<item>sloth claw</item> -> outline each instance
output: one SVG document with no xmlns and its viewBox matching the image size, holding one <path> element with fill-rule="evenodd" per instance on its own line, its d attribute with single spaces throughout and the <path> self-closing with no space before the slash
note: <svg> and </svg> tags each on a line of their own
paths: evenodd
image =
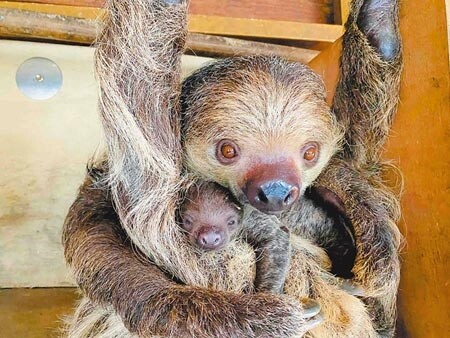
<svg viewBox="0 0 450 338">
<path fill-rule="evenodd" d="M 307 301 L 303 302 L 303 310 L 304 312 L 303 317 L 309 319 L 307 318 L 311 318 L 319 314 L 321 309 L 319 304 L 316 302 L 312 300 L 305 300 Z"/>
<path fill-rule="evenodd" d="M 346 279 L 340 279 L 340 288 L 344 291 L 351 295 L 361 297 L 365 295 L 364 289 L 360 286 L 350 280 Z"/>
<path fill-rule="evenodd" d="M 324 316 L 320 313 L 319 313 L 313 317 L 311 317 L 308 321 L 306 325 L 307 325 L 308 331 L 314 328 L 320 324 L 324 321 Z"/>
<path fill-rule="evenodd" d="M 366 0 L 363 4 L 357 19 L 357 24 L 360 29 L 366 36 L 371 45 L 384 60 L 389 61 L 393 59 L 398 55 L 400 48 L 400 42 L 397 27 L 396 17 L 397 5 L 397 0 Z"/>
</svg>

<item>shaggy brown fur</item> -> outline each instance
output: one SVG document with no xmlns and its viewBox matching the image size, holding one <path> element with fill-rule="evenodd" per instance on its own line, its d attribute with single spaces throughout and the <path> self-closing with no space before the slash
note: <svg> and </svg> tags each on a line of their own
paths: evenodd
<svg viewBox="0 0 450 338">
<path fill-rule="evenodd" d="M 380 42 L 386 34 L 379 34 L 372 22 L 379 20 L 391 23 L 391 34 L 399 45 L 397 30 L 397 2 L 393 0 L 364 1 L 354 0 L 345 38 L 340 79 L 332 112 L 326 105 L 323 85 L 317 75 L 304 66 L 266 57 L 226 59 L 205 68 L 185 81 L 180 99 L 180 56 L 184 47 L 186 4 L 167 5 L 157 0 L 110 0 L 107 5 L 109 12 L 96 55 L 98 75 L 101 87 L 101 110 L 108 148 L 108 185 L 87 179 L 69 213 L 64 230 L 64 241 L 66 258 L 86 296 L 69 331 L 72 337 L 127 337 L 132 335 L 186 337 L 286 337 L 306 335 L 310 337 L 362 337 L 391 336 L 395 317 L 394 303 L 398 281 L 398 254 L 399 236 L 394 224 L 398 215 L 396 201 L 381 183 L 379 153 L 388 131 L 397 100 L 399 71 L 401 63 L 399 48 L 387 48 Z M 368 292 L 362 301 L 342 291 L 336 278 L 326 271 L 330 267 L 325 253 L 305 237 L 326 249 L 336 238 L 333 217 L 304 196 L 278 216 L 291 228 L 292 259 L 284 296 L 250 292 L 254 277 L 255 254 L 242 238 L 237 238 L 223 252 L 200 256 L 188 245 L 186 237 L 176 223 L 177 204 L 191 179 L 182 172 L 183 153 L 187 171 L 229 188 L 241 203 L 248 205 L 248 188 L 259 176 L 276 177 L 291 182 L 302 194 L 313 182 L 331 192 L 322 196 L 352 223 L 358 249 L 353 274 Z M 232 165 L 220 165 L 215 157 L 217 141 L 231 139 L 239 143 L 239 161 Z M 244 214 L 244 227 L 278 221 L 249 206 Z M 307 144 L 317 144 L 318 155 L 313 162 L 304 161 L 302 153 Z M 339 121 L 345 126 L 344 151 L 336 153 L 342 133 Z M 318 326 L 317 305 L 308 298 L 320 303 L 324 323 Z M 181 98 L 183 125 L 178 124 Z M 180 129 L 184 138 L 180 144 Z"/>
</svg>

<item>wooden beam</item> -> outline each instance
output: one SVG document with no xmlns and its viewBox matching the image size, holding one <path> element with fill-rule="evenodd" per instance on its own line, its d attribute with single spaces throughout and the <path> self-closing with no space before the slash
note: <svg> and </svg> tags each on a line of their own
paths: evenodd
<svg viewBox="0 0 450 338">
<path fill-rule="evenodd" d="M 96 30 L 96 20 L 84 19 L 68 16 L 50 14 L 16 9 L 0 8 L 0 35 L 4 37 L 26 38 L 73 42 L 84 44 L 91 44 L 95 38 Z"/>
<path fill-rule="evenodd" d="M 0 1 L 0 8 L 4 8 L 17 9 L 31 11 L 40 13 L 60 15 L 94 20 L 100 15 L 102 11 L 98 8 L 63 5 L 46 4 L 25 2 L 20 1 Z"/>
<path fill-rule="evenodd" d="M 323 50 L 313 59 L 309 62 L 309 66 L 317 73 L 323 78 L 325 85 L 327 93 L 327 102 L 331 105 L 332 103 L 339 74 L 339 62 L 342 49 L 342 38 L 333 43 L 327 48 Z"/>
<path fill-rule="evenodd" d="M 318 0 L 314 1 L 308 0 L 285 0 L 281 1 L 267 0 L 261 0 L 257 1 L 251 0 L 191 0 L 190 4 L 189 13 L 195 15 L 221 16 L 226 17 L 288 21 L 311 23 L 333 23 L 333 0 Z"/>
<path fill-rule="evenodd" d="M 340 7 L 341 19 L 341 24 L 345 24 L 348 18 L 350 12 L 351 0 L 342 0 L 340 1 L 341 5 Z"/>
<path fill-rule="evenodd" d="M 253 37 L 275 39 L 298 40 L 332 43 L 340 37 L 343 33 L 343 27 L 339 25 L 320 24 L 256 19 L 234 18 L 217 16 L 189 15 L 189 32 L 217 35 L 232 36 Z M 87 7 L 80 7 L 32 3 L 0 1 L 0 8 L 15 8 L 45 13 L 72 16 L 80 18 L 94 19 L 101 14 L 101 10 L 97 8 Z"/>
<path fill-rule="evenodd" d="M 230 18 L 215 16 L 191 15 L 189 18 L 189 31 L 193 32 L 217 35 L 254 37 L 263 38 L 294 40 L 315 41 L 332 43 L 338 39 L 343 33 L 343 27 L 339 25 L 318 24 L 267 20 L 252 19 Z"/>
<path fill-rule="evenodd" d="M 253 0 L 191 0 L 190 3 L 189 13 L 196 15 L 207 15 L 231 17 L 247 18 L 302 22 L 317 23 L 332 23 L 333 0 L 319 0 L 315 1 L 307 0 L 284 0 L 281 5 L 279 1 L 269 0 L 261 0 L 256 2 Z M 98 7 L 100 8 L 104 6 L 104 0 L 21 0 L 24 2 L 33 3 L 38 3 L 87 7 Z"/>
<path fill-rule="evenodd" d="M 334 0 L 333 12 L 334 16 L 334 23 L 337 24 L 344 25 L 347 20 L 350 10 L 350 6 L 351 0 Z"/>
<path fill-rule="evenodd" d="M 104 6 L 106 0 L 10 0 L 13 2 L 37 3 L 43 4 L 64 5 L 72 6 L 91 7 L 95 7 L 99 8 Z"/>
<path fill-rule="evenodd" d="M 387 149 L 386 158 L 395 160 L 403 174 L 404 184 L 404 195 L 402 199 L 402 218 L 400 228 L 405 236 L 406 244 L 403 251 L 400 290 L 400 305 L 399 309 L 410 337 L 420 337 L 435 338 L 448 336 L 450 329 L 450 281 L 448 269 L 450 257 L 450 205 L 449 200 L 450 174 L 450 164 L 448 155 L 450 147 L 450 88 L 449 47 L 447 34 L 450 19 L 446 17 L 445 0 L 410 0 L 401 2 L 400 13 L 400 30 L 402 34 L 404 65 L 399 107 Z"/>
<path fill-rule="evenodd" d="M 40 338 L 44 338 L 64 336 L 62 333 L 62 325 L 61 318 L 73 315 L 73 311 L 81 297 L 79 291 L 75 288 L 49 288 L 41 289 L 6 289 L 0 290 L 0 313 L 2 313 L 2 337 Z"/>
<path fill-rule="evenodd" d="M 95 20 L 78 18 L 74 17 L 7 8 L 0 8 L 0 36 L 8 37 L 52 40 L 85 44 L 90 44 L 94 42 L 96 34 L 97 24 Z M 230 38 L 193 33 L 189 33 L 187 40 L 187 49 L 197 53 L 224 57 L 229 56 L 262 55 L 276 55 L 294 61 L 307 63 L 317 56 L 318 52 L 311 50 L 270 44 L 258 42 L 241 40 Z"/>
<path fill-rule="evenodd" d="M 262 55 L 275 55 L 294 62 L 308 63 L 317 56 L 321 52 L 313 50 L 263 43 L 218 36 L 207 35 L 205 34 L 189 33 L 187 40 L 187 47 L 195 52 L 201 52 L 205 53 L 209 56 L 218 56 L 222 57 L 235 56 Z"/>
</svg>

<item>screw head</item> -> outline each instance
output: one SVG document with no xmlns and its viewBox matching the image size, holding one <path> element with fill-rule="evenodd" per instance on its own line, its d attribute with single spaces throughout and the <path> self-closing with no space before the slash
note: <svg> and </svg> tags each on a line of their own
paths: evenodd
<svg viewBox="0 0 450 338">
<path fill-rule="evenodd" d="M 16 83 L 19 90 L 27 97 L 36 100 L 46 100 L 51 98 L 57 94 L 62 87 L 63 79 L 62 72 L 55 62 L 49 59 L 41 57 L 33 57 L 23 62 L 16 71 Z"/>
</svg>

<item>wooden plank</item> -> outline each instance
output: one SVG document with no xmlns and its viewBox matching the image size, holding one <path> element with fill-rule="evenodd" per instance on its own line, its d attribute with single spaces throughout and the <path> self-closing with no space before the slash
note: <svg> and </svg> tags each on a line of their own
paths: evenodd
<svg viewBox="0 0 450 338">
<path fill-rule="evenodd" d="M 404 67 L 399 110 L 393 128 L 385 157 L 395 159 L 404 175 L 405 190 L 402 202 L 403 216 L 400 226 L 406 240 L 402 262 L 402 277 L 400 287 L 400 311 L 407 331 L 410 337 L 442 338 L 450 333 L 450 276 L 448 272 L 448 263 L 450 259 L 450 205 L 449 201 L 450 173 L 449 151 L 450 147 L 450 71 L 448 55 L 449 47 L 446 32 L 449 21 L 445 16 L 445 0 L 412 0 L 401 2 L 400 17 L 400 29 L 402 34 L 404 47 Z"/>
<path fill-rule="evenodd" d="M 103 7 L 105 3 L 105 0 L 9 0 L 12 2 L 17 2 L 38 3 L 44 4 L 65 5 L 73 6 L 92 7 Z"/>
<path fill-rule="evenodd" d="M 63 324 L 63 318 L 67 316 L 72 315 L 77 301 L 81 298 L 79 292 L 74 288 L 49 288 L 41 289 L 16 289 L 0 290 L 0 312 L 2 315 L 2 323 L 1 338 L 58 338 L 65 337 L 61 331 Z"/>
<path fill-rule="evenodd" d="M 347 20 L 350 12 L 351 0 L 341 0 L 341 24 L 345 24 L 345 23 Z M 337 22 L 336 24 L 338 24 Z"/>
<path fill-rule="evenodd" d="M 88 20 L 67 16 L 48 14 L 38 12 L 21 10 L 6 8 L 0 8 L 0 36 L 19 38 L 27 38 L 74 42 L 84 44 L 90 44 L 95 40 L 96 30 L 96 22 L 93 20 Z M 312 50 L 241 40 L 223 37 L 199 34 L 189 32 L 187 42 L 187 49 L 197 53 L 223 57 L 228 56 L 263 55 L 275 55 L 283 57 L 289 60 L 307 63 L 319 53 Z"/>
<path fill-rule="evenodd" d="M 227 57 L 236 56 L 261 55 L 274 55 L 293 61 L 304 63 L 308 63 L 320 53 L 314 50 L 270 44 L 250 41 L 236 39 L 225 37 L 200 34 L 193 33 L 189 33 L 187 40 L 187 48 L 192 50 L 196 53 L 201 52 L 209 56 Z"/>
<path fill-rule="evenodd" d="M 191 0 L 189 10 L 190 14 L 205 15 L 246 18 L 265 19 L 273 20 L 305 22 L 316 23 L 332 23 L 333 15 L 333 0 L 321 0 L 317 1 L 311 0 L 284 0 L 282 3 L 271 0 L 261 0 L 257 2 L 250 0 Z M 86 7 L 103 7 L 105 0 L 23 0 L 23 2 L 77 6 Z"/>
<path fill-rule="evenodd" d="M 193 32 L 229 36 L 254 37 L 273 39 L 298 40 L 326 42 L 332 43 L 338 39 L 343 33 L 343 27 L 339 25 L 317 24 L 293 22 L 252 19 L 229 18 L 214 16 L 193 15 L 189 17 L 189 31 Z"/>
<path fill-rule="evenodd" d="M 0 235 L 0 287 L 68 286 L 73 284 L 62 254 L 61 235 L 62 225 L 69 206 L 75 197 L 77 189 L 84 177 L 87 160 L 101 143 L 102 130 L 97 115 L 97 98 L 98 88 L 94 77 L 93 56 L 93 48 L 76 46 L 10 41 L 0 41 L 0 102 L 1 106 L 0 123 Z M 63 86 L 56 96 L 48 100 L 38 101 L 27 98 L 18 90 L 15 79 L 15 74 L 20 64 L 29 58 L 38 56 L 51 59 L 59 66 L 63 75 Z M 189 56 L 183 56 L 183 69 L 185 76 L 212 59 Z"/>
<path fill-rule="evenodd" d="M 39 12 L 19 10 L 6 8 L 0 8 L 0 35 L 5 37 L 26 38 L 37 38 L 41 39 L 81 43 L 82 44 L 90 44 L 94 41 L 96 33 L 96 21 L 94 20 L 76 18 L 76 17 L 49 14 Z"/>
<path fill-rule="evenodd" d="M 447 31 L 448 43 L 450 46 L 450 0 L 445 0 L 446 5 L 446 9 L 447 25 Z M 450 61 L 450 47 L 449 49 L 449 63 Z"/>
<path fill-rule="evenodd" d="M 342 38 L 333 43 L 327 48 L 323 50 L 313 59 L 309 62 L 309 66 L 317 73 L 323 78 L 325 85 L 327 93 L 327 102 L 331 105 L 335 91 L 335 89 L 339 74 L 339 61 L 341 53 L 342 47 Z"/>
<path fill-rule="evenodd" d="M 347 20 L 350 10 L 350 6 L 351 0 L 334 0 L 333 12 L 334 16 L 334 23 L 344 25 Z"/>
<path fill-rule="evenodd" d="M 331 43 L 338 39 L 343 33 L 343 28 L 339 25 L 335 25 L 280 21 L 253 19 L 233 18 L 216 16 L 194 15 L 189 15 L 189 32 L 208 34 L 232 36 L 255 37 L 273 39 L 299 40 L 324 42 Z M 81 18 L 93 19 L 99 16 L 100 10 L 96 8 L 84 8 L 68 6 L 52 5 L 34 4 L 19 2 L 10 2 L 0 1 L 0 8 L 17 8 L 51 14 L 74 16 Z"/>
<path fill-rule="evenodd" d="M 98 8 L 75 6 L 46 4 L 25 2 L 21 1 L 0 1 L 0 8 L 5 8 L 18 9 L 37 12 L 42 13 L 50 14 L 61 15 L 94 20 L 100 15 L 102 11 Z"/>
<path fill-rule="evenodd" d="M 257 1 L 251 0 L 192 0 L 190 3 L 189 13 L 195 15 L 221 16 L 225 17 L 246 18 L 285 21 L 303 22 L 312 23 L 333 23 L 333 5 L 332 0 L 321 0 L 317 1 L 311 0 L 286 0 L 282 1 L 266 0 Z"/>
</svg>

